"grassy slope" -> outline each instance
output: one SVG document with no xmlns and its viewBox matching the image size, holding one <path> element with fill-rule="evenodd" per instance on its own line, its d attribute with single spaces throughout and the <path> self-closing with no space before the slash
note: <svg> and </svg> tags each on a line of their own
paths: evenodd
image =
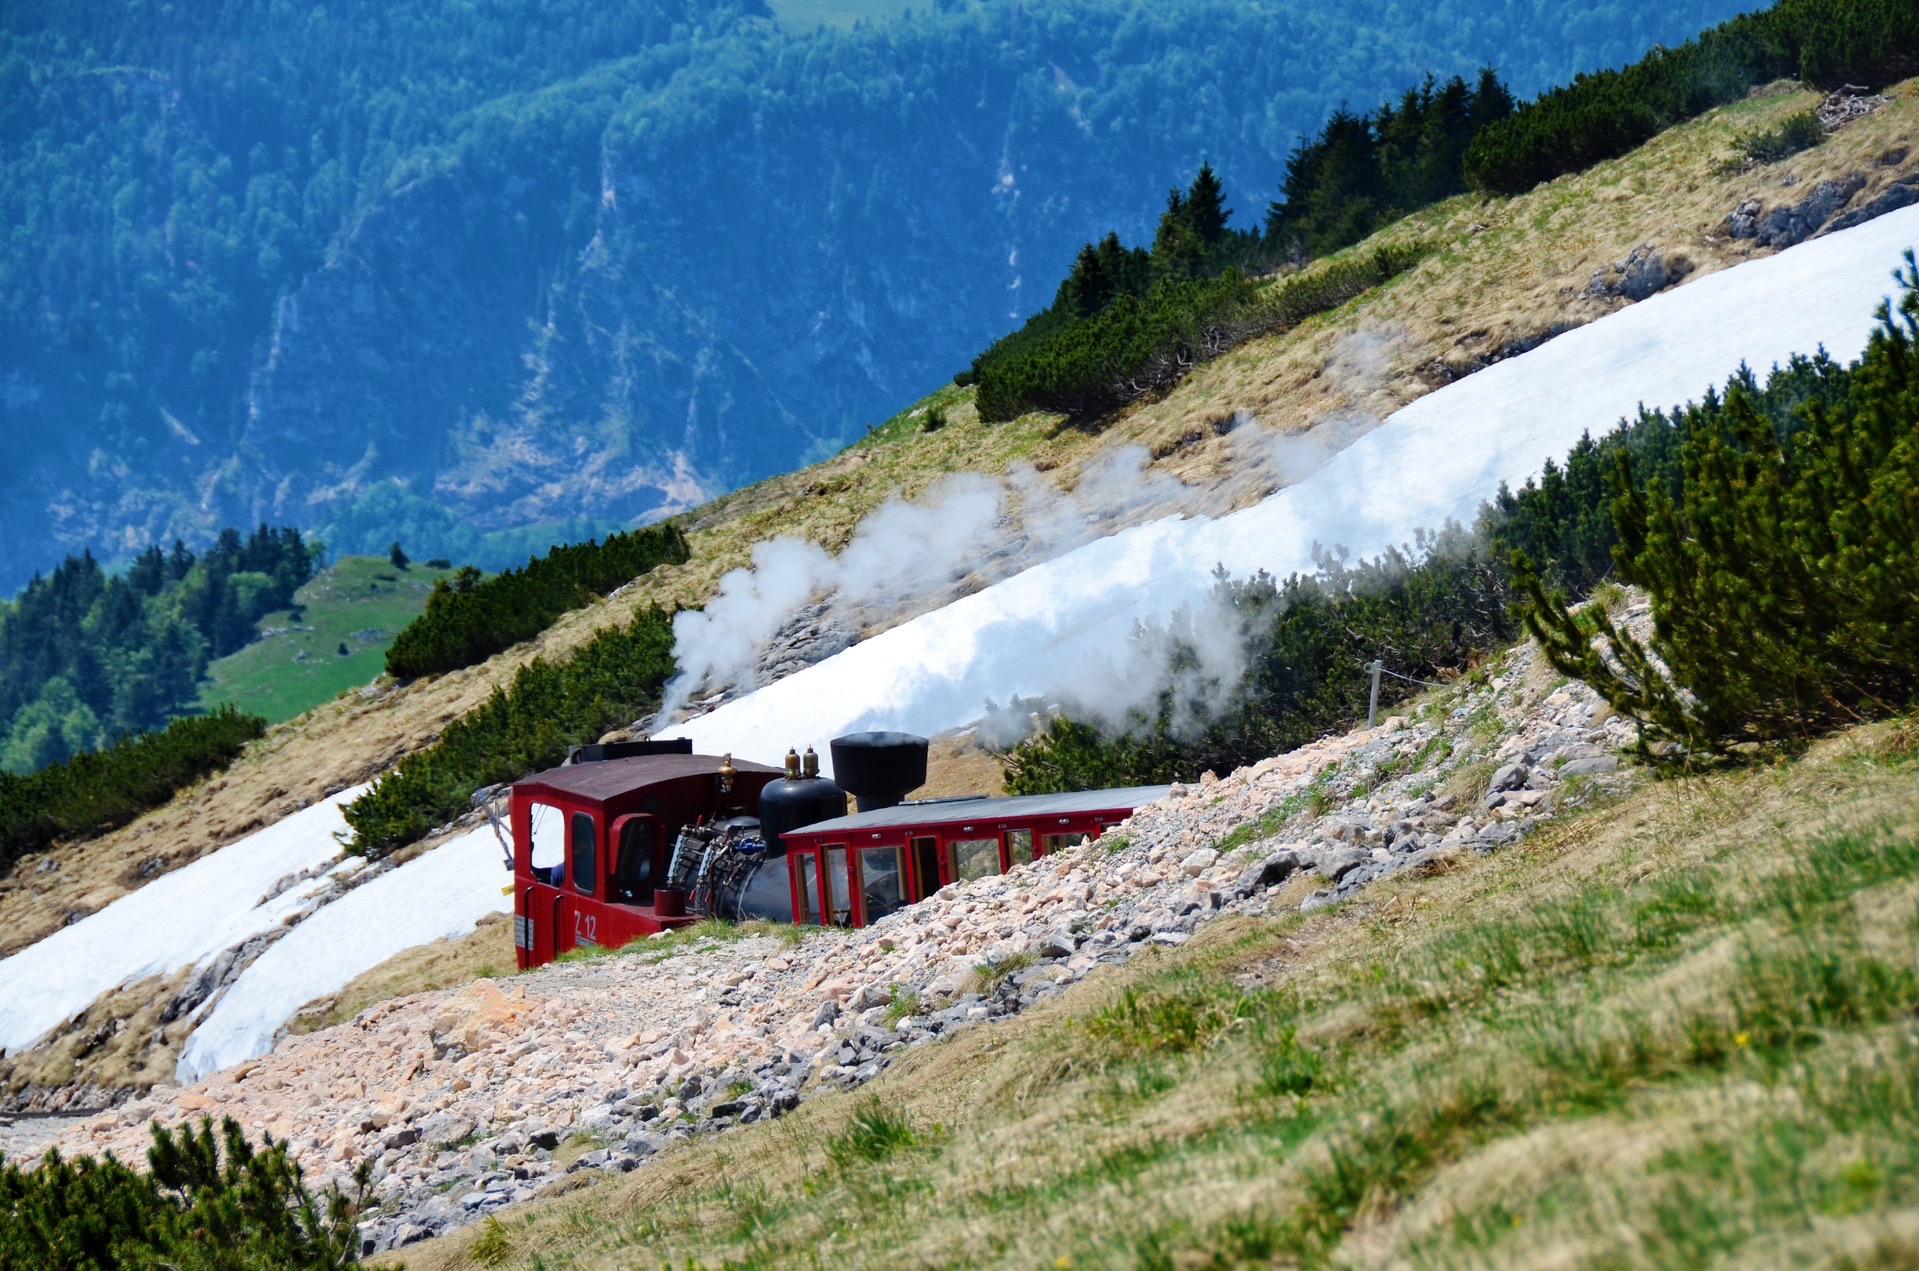
<svg viewBox="0 0 1919 1271">
<path fill-rule="evenodd" d="M 1896 102 L 1812 150 L 1769 168 L 1724 171 L 1735 138 L 1806 108 L 1813 96 L 1781 86 L 1672 130 L 1635 153 L 1510 200 L 1455 199 L 1383 231 L 1376 243 L 1429 236 L 1441 247 L 1435 256 L 1393 284 L 1282 336 L 1251 343 L 1200 369 L 1161 401 L 1141 404 L 1093 432 L 1038 414 L 993 427 L 979 424 L 969 392 L 948 387 L 880 427 L 871 438 L 836 458 L 718 499 L 686 517 L 694 558 L 684 566 L 662 568 L 618 596 L 564 616 L 546 633 L 483 664 L 368 698 L 338 698 L 273 731 L 230 771 L 121 831 L 65 850 L 60 874 L 0 879 L 0 902 L 9 918 L 0 953 L 40 938 L 74 912 L 94 910 L 137 883 L 139 870 L 160 859 L 175 867 L 346 782 L 366 779 L 439 733 L 535 656 L 563 657 L 643 604 L 702 604 L 724 572 L 748 562 L 753 544 L 780 534 L 799 534 L 836 549 L 889 493 L 917 494 L 947 472 L 1000 473 L 1023 461 L 1070 488 L 1083 464 L 1119 445 L 1142 444 L 1158 456 L 1154 468 L 1210 485 L 1233 477 L 1233 448 L 1202 425 L 1245 408 L 1271 427 L 1295 433 L 1340 410 L 1387 413 L 1505 345 L 1590 320 L 1612 306 L 1580 296 L 1592 272 L 1650 241 L 1685 253 L 1702 273 L 1754 255 L 1751 245 L 1721 238 L 1724 217 L 1745 198 L 1793 202 L 1823 177 L 1859 171 L 1873 191 L 1919 169 L 1919 152 L 1885 165 L 1880 156 L 1910 147 L 1919 92 L 1910 82 L 1891 90 Z M 917 425 L 933 401 L 945 404 L 949 426 L 929 434 Z"/>
<path fill-rule="evenodd" d="M 296 593 L 299 619 L 290 610 L 269 614 L 258 623 L 263 639 L 211 664 L 199 704 L 207 710 L 228 703 L 278 724 L 293 718 L 351 689 L 368 685 L 384 672 L 384 653 L 401 629 L 423 612 L 434 582 L 452 573 L 415 564 L 401 571 L 383 557 L 345 557 L 316 576 Z M 344 657 L 337 652 L 343 644 L 350 652 Z"/>
<path fill-rule="evenodd" d="M 1144 955 L 1017 1019 L 914 1052 L 862 1093 L 822 1095 L 789 1117 L 682 1148 L 632 1178 L 539 1204 L 518 1219 L 406 1252 L 415 1271 L 452 1266 L 1211 1267 L 1337 1263 L 1426 1266 L 1912 1265 L 1919 1252 L 1919 995 L 1919 726 L 1908 720 L 1834 739 L 1794 765 L 1643 786 L 1624 802 L 1573 816 L 1515 849 L 1430 879 L 1393 878 L 1334 911 L 1219 923 L 1182 950 Z"/>
</svg>

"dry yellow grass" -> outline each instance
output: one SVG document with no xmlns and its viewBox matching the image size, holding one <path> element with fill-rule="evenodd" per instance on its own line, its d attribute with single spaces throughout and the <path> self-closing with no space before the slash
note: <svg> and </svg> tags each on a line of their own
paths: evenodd
<svg viewBox="0 0 1919 1271">
<path fill-rule="evenodd" d="M 335 994 L 306 1005 L 288 1022 L 291 1033 L 309 1033 L 351 1020 L 371 1005 L 395 998 L 512 974 L 517 964 L 509 914 L 494 914 L 482 919 L 474 931 L 462 937 L 438 940 L 403 952 L 360 975 Z"/>
</svg>

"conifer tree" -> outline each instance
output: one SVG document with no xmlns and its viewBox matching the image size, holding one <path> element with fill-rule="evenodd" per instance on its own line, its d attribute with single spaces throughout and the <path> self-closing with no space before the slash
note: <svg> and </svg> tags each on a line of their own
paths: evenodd
<svg viewBox="0 0 1919 1271">
<path fill-rule="evenodd" d="M 1727 755 L 1743 745 L 1806 740 L 1849 722 L 1906 708 L 1919 690 L 1919 265 L 1908 251 L 1899 308 L 1881 305 L 1879 325 L 1841 400 L 1807 402 L 1798 434 L 1786 441 L 1743 384 L 1694 414 L 1681 454 L 1684 472 L 1682 499 L 1638 478 L 1631 455 L 1619 455 L 1613 511 L 1620 542 L 1614 553 L 1619 578 L 1651 593 L 1654 632 L 1644 643 L 1618 628 L 1604 612 L 1573 613 L 1562 595 L 1548 591 L 1530 557 L 1518 554 L 1515 572 L 1529 600 L 1526 622 L 1555 666 L 1594 685 L 1616 709 L 1641 721 L 1643 737 L 1693 759 Z"/>
<path fill-rule="evenodd" d="M 1151 254 L 1152 273 L 1156 281 L 1182 282 L 1198 276 L 1205 263 L 1205 244 L 1190 223 L 1187 206 L 1182 192 L 1175 190 L 1169 193 L 1167 207 L 1160 220 Z"/>
<path fill-rule="evenodd" d="M 1223 186 L 1208 162 L 1204 162 L 1188 190 L 1184 203 L 1184 219 L 1203 244 L 1210 248 L 1224 239 L 1232 211 L 1225 206 Z"/>
</svg>

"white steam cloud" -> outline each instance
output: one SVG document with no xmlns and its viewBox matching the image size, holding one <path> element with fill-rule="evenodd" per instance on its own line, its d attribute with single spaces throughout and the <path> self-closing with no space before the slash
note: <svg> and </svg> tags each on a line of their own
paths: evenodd
<svg viewBox="0 0 1919 1271">
<path fill-rule="evenodd" d="M 1113 533 L 1168 516 L 1220 515 L 1304 479 L 1379 422 L 1361 405 L 1319 419 L 1305 432 L 1287 434 L 1265 428 L 1245 410 L 1215 431 L 1228 433 L 1223 480 L 1194 486 L 1154 467 L 1152 454 L 1142 445 L 1119 446 L 1086 462 L 1072 490 L 1063 491 L 1030 465 L 1017 466 L 998 482 L 974 473 L 947 477 L 916 503 L 894 496 L 863 520 L 838 557 L 806 540 L 786 536 L 756 545 L 750 566 L 727 573 L 704 611 L 683 611 L 674 620 L 677 674 L 667 687 L 657 726 L 758 688 L 771 677 L 771 649 L 812 641 L 816 652 L 802 664 Z M 1204 701 L 1208 684 L 1230 688 L 1243 669 L 1243 641 L 1225 615 L 1182 611 L 1162 626 L 1144 629 L 1119 661 L 1097 655 L 1085 667 L 1085 701 L 1149 705 L 1167 687 Z M 1382 390 L 1396 334 L 1375 332 L 1348 337 L 1323 370 L 1349 401 L 1362 402 Z M 1168 684 L 1166 653 L 1176 646 L 1190 651 L 1180 685 Z"/>
</svg>

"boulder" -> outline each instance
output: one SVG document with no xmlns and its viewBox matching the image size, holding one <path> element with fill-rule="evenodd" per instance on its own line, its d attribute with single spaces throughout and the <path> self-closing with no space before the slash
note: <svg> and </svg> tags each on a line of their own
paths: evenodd
<svg viewBox="0 0 1919 1271">
<path fill-rule="evenodd" d="M 476 1127 L 472 1119 L 449 1112 L 443 1112 L 425 1119 L 417 1127 L 416 1138 L 432 1148 L 444 1148 L 466 1138 L 473 1133 Z"/>
<path fill-rule="evenodd" d="M 1266 859 L 1255 871 L 1249 871 L 1246 882 L 1242 884 L 1241 890 L 1246 896 L 1278 885 L 1286 880 L 1300 867 L 1301 863 L 1296 853 L 1290 849 L 1282 849 Z"/>
<path fill-rule="evenodd" d="M 1218 861 L 1219 853 L 1211 848 L 1200 848 L 1183 859 L 1180 863 L 1180 869 L 1189 876 L 1197 876 Z"/>
<path fill-rule="evenodd" d="M 1524 763 L 1509 763 L 1496 770 L 1489 782 L 1488 788 L 1489 792 L 1502 792 L 1523 788 L 1531 774 L 1530 769 Z"/>
<path fill-rule="evenodd" d="M 1056 930 L 1045 933 L 1036 943 L 1036 951 L 1041 958 L 1056 958 L 1069 957 L 1078 949 L 1075 939 L 1070 933 Z"/>
<path fill-rule="evenodd" d="M 1318 865 L 1319 872 L 1330 881 L 1337 883 L 1355 870 L 1371 861 L 1370 853 L 1358 848 L 1344 848 L 1330 853 L 1321 859 Z"/>
</svg>

